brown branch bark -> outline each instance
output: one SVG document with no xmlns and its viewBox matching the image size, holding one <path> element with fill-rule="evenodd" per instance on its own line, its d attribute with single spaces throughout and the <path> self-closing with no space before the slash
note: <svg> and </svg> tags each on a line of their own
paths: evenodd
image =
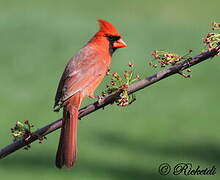
<svg viewBox="0 0 220 180">
<path fill-rule="evenodd" d="M 159 81 L 170 76 L 188 68 L 199 63 L 204 61 L 217 55 L 219 50 L 220 50 L 220 46 L 217 47 L 213 49 L 202 53 L 193 57 L 189 58 L 186 60 L 170 67 L 157 73 L 143 79 L 133 84 L 128 87 L 128 93 L 131 94 L 142 89 Z M 35 141 L 40 137 L 44 136 L 60 128 L 62 124 L 62 119 L 59 119 L 39 129 L 32 133 L 32 136 L 26 141 L 23 139 L 21 139 L 8 145 L 0 150 L 0 159 L 1 159 L 21 148 Z M 107 96 L 103 98 L 102 102 L 100 104 L 97 100 L 95 103 L 88 105 L 83 108 L 80 109 L 79 119 L 93 112 L 110 104 L 114 102 L 116 98 L 118 98 L 120 94 L 120 90 L 116 92 Z"/>
</svg>

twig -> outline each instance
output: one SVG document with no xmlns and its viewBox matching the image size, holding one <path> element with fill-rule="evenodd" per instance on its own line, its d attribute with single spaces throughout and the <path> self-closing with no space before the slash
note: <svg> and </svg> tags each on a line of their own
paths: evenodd
<svg viewBox="0 0 220 180">
<path fill-rule="evenodd" d="M 142 89 L 159 81 L 172 75 L 180 72 L 190 67 L 206 60 L 215 56 L 219 53 L 220 49 L 220 46 L 219 46 L 215 48 L 204 52 L 196 56 L 189 58 L 188 59 L 184 61 L 174 65 L 167 69 L 161 71 L 155 74 L 145 78 L 133 84 L 128 87 L 128 93 L 131 94 Z M 18 140 L 5 147 L 0 150 L 0 159 L 1 159 L 21 148 L 35 141 L 41 137 L 53 132 L 54 131 L 58 129 L 62 126 L 62 119 L 59 119 L 39 129 L 32 133 L 31 137 L 26 141 L 23 139 Z M 120 93 L 119 91 L 116 92 L 107 96 L 103 98 L 101 102 L 96 101 L 95 103 L 88 105 L 81 109 L 80 110 L 79 118 L 81 118 L 93 112 L 110 104 L 111 104 L 119 97 Z"/>
</svg>

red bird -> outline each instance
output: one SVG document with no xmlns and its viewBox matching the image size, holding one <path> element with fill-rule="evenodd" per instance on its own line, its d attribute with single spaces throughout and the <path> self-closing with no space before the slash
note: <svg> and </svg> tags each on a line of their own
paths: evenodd
<svg viewBox="0 0 220 180">
<path fill-rule="evenodd" d="M 95 99 L 94 92 L 97 87 L 101 82 L 108 70 L 111 62 L 112 55 L 117 48 L 121 48 L 127 46 L 121 38 L 120 34 L 114 26 L 110 23 L 104 20 L 98 20 L 100 27 L 99 31 L 95 34 L 89 42 L 73 57 L 70 60 L 66 66 L 59 83 L 55 98 L 54 111 L 59 111 L 59 109 L 63 107 L 63 116 L 61 132 L 59 144 L 56 157 L 56 165 L 59 169 L 65 166 L 69 168 L 73 165 L 76 159 L 76 151 L 77 131 L 78 111 L 80 107 L 82 100 L 87 96 Z"/>
</svg>

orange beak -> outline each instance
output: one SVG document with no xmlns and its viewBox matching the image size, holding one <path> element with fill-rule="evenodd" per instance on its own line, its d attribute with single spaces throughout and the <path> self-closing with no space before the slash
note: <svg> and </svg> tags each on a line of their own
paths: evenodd
<svg viewBox="0 0 220 180">
<path fill-rule="evenodd" d="M 113 47 L 118 48 L 128 47 L 127 46 L 127 45 L 121 38 L 113 43 Z"/>
</svg>

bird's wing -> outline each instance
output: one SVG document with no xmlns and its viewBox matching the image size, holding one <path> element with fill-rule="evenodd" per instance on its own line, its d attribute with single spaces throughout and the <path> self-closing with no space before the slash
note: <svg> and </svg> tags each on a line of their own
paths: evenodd
<svg viewBox="0 0 220 180">
<path fill-rule="evenodd" d="M 55 103 L 54 107 L 58 106 L 62 106 L 62 103 L 77 92 L 81 90 L 83 90 L 93 82 L 100 76 L 105 74 L 107 70 L 108 66 L 109 65 L 105 64 L 106 61 L 102 58 L 107 58 L 109 57 L 105 57 L 100 53 L 90 48 L 85 47 L 79 51 L 77 55 L 70 59 L 69 63 L 67 65 L 59 83 L 55 99 Z"/>
</svg>

